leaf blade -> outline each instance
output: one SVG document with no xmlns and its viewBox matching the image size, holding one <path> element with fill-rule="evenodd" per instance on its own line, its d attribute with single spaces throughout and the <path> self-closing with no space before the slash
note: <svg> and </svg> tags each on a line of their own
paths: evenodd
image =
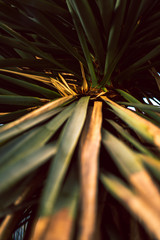
<svg viewBox="0 0 160 240">
<path fill-rule="evenodd" d="M 85 120 L 89 97 L 85 97 L 80 99 L 71 117 L 68 121 L 66 125 L 60 138 L 59 147 L 58 146 L 58 151 L 50 169 L 50 170 L 46 186 L 43 193 L 40 206 L 39 213 L 41 215 L 50 215 L 51 212 L 54 207 L 56 199 L 63 181 L 64 177 L 72 156 L 74 150 L 76 145 L 83 126 Z"/>
</svg>

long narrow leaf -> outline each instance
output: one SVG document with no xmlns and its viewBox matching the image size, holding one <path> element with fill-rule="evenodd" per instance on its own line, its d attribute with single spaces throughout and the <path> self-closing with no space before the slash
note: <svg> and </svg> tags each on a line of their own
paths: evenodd
<svg viewBox="0 0 160 240">
<path fill-rule="evenodd" d="M 11 140 L 8 144 L 6 144 L 0 149 L 1 157 L 0 162 L 6 164 L 16 162 L 18 161 L 25 156 L 29 155 L 29 154 L 45 144 L 54 134 L 68 118 L 72 113 L 74 109 L 76 103 L 72 103 L 67 107 L 60 113 L 55 117 L 52 119 L 47 123 L 41 126 L 21 135 L 15 139 Z"/>
<path fill-rule="evenodd" d="M 51 157 L 56 153 L 56 147 L 52 145 L 53 146 L 44 146 L 43 148 L 39 149 L 31 154 L 31 155 L 24 158 L 20 161 L 11 165 L 9 165 L 4 168 L 0 170 L 0 193 L 2 194 L 4 190 L 5 190 L 10 187 L 25 176 L 44 163 Z"/>
<path fill-rule="evenodd" d="M 115 122 L 111 120 L 108 120 L 108 121 L 122 136 L 132 144 L 133 144 L 134 147 L 136 147 L 136 149 L 140 151 L 140 152 L 149 156 L 154 156 L 154 154 L 152 153 L 144 146 L 139 142 L 125 130 L 119 125 Z"/>
<path fill-rule="evenodd" d="M 66 181 L 57 202 L 56 201 L 55 209 L 51 216 L 45 217 L 40 217 L 37 222 L 33 234 L 33 240 L 41 239 L 45 239 L 47 240 L 51 239 L 56 240 L 56 239 L 63 240 L 68 240 L 72 239 L 74 231 L 75 222 L 75 218 L 77 214 L 77 210 L 79 199 L 79 190 L 77 184 L 77 179 L 75 169 L 72 169 L 72 171 Z M 43 225 L 43 231 L 41 231 L 42 227 Z M 63 235 L 62 232 L 62 228 L 63 230 Z M 48 218 L 48 222 L 46 221 Z"/>
<path fill-rule="evenodd" d="M 97 80 L 93 65 L 89 50 L 87 44 L 84 34 L 84 33 L 77 17 L 72 8 L 69 0 L 67 1 L 68 7 L 72 15 L 73 19 L 78 35 L 83 51 L 86 59 L 89 70 L 91 77 L 92 83 L 92 87 L 95 87 L 97 84 Z"/>
<path fill-rule="evenodd" d="M 147 166 L 157 179 L 160 181 L 160 163 L 159 159 L 158 159 L 155 157 L 150 156 L 142 154 L 141 156 L 140 154 L 140 161 L 146 166 Z"/>
<path fill-rule="evenodd" d="M 108 191 L 115 197 L 124 204 L 124 206 L 128 208 L 137 218 L 141 220 L 147 231 L 153 235 L 156 239 L 160 239 L 160 231 L 159 233 L 160 225 L 160 218 L 158 214 L 149 206 L 147 205 L 145 201 L 138 196 L 133 193 L 121 180 L 116 178 L 116 177 L 111 176 L 101 175 L 101 180 Z"/>
<path fill-rule="evenodd" d="M 58 97 L 56 98 L 60 97 L 60 95 L 54 91 L 51 90 L 37 85 L 32 83 L 30 83 L 26 81 L 11 77 L 12 76 L 3 75 L 5 74 L 0 74 L 1 79 L 2 79 L 11 84 L 11 86 L 14 84 L 16 86 L 26 90 L 30 90 L 29 91 L 41 94 L 46 97 L 51 98 L 53 98 L 51 99 Z"/>
<path fill-rule="evenodd" d="M 160 134 L 160 130 L 158 127 L 147 120 L 139 116 L 135 113 L 127 109 L 122 107 L 109 99 L 106 97 L 100 97 L 110 105 L 113 110 L 114 108 L 115 113 L 124 121 L 133 129 L 146 139 L 149 142 L 155 144 L 159 149 L 160 147 L 160 140 L 159 136 Z"/>
<path fill-rule="evenodd" d="M 97 58 L 101 64 L 102 67 L 104 64 L 104 60 L 105 56 L 104 53 L 104 49 L 102 41 L 100 32 L 97 25 L 96 20 L 88 1 L 82 0 L 83 1 L 72 0 L 71 2 L 74 9 L 75 9 L 78 16 L 80 20 L 83 27 L 85 33 L 94 51 Z"/>
<path fill-rule="evenodd" d="M 138 100 L 134 97 L 128 93 L 122 90 L 118 89 L 117 91 L 127 100 L 131 103 L 133 103 L 132 105 L 133 107 L 133 105 L 141 110 L 142 110 L 155 120 L 158 122 L 160 122 L 159 115 L 158 117 L 156 113 L 154 113 L 154 111 L 157 112 L 155 111 L 159 112 L 160 111 L 160 107 L 156 106 L 152 106 L 144 104 L 143 104 Z"/>
<path fill-rule="evenodd" d="M 80 142 L 79 156 L 80 164 L 80 172 L 81 194 L 81 204 L 80 227 L 80 231 L 78 237 L 79 240 L 86 239 L 91 239 L 95 232 L 96 217 L 97 203 L 97 188 L 98 166 L 98 159 L 101 137 L 102 112 L 102 102 L 95 102 L 93 109 L 89 109 L 86 121 L 82 134 Z"/>
<path fill-rule="evenodd" d="M 45 59 L 54 64 L 62 69 L 66 71 L 73 72 L 71 71 L 63 65 L 57 61 L 49 55 L 40 50 L 39 48 L 32 44 L 32 42 L 28 41 L 28 40 L 18 33 L 16 32 L 5 24 L 1 23 L 0 22 L 0 27 L 5 31 L 9 33 L 10 35 L 16 38 L 16 39 L 22 43 L 24 43 L 30 52 L 31 53 L 35 56 L 37 56 Z"/>
<path fill-rule="evenodd" d="M 27 107 L 41 106 L 42 105 L 45 103 L 49 102 L 51 100 L 39 98 L 27 96 L 21 96 L 15 95 L 17 96 L 9 95 L 1 95 L 0 98 L 0 104 L 3 105 L 13 105 Z"/>
<path fill-rule="evenodd" d="M 49 21 L 48 20 L 43 14 L 37 11 L 38 12 L 33 11 L 33 14 L 38 22 L 39 22 L 42 27 L 45 28 L 46 31 L 49 31 L 50 35 L 54 38 L 52 39 L 55 40 L 59 42 L 67 52 L 68 52 L 72 55 L 79 61 L 83 62 L 85 65 L 85 63 L 82 57 L 76 51 L 64 36 L 53 24 Z"/>
<path fill-rule="evenodd" d="M 69 101 L 74 98 L 71 96 L 67 97 L 65 97 L 54 101 L 47 104 L 37 109 L 15 121 L 11 123 L 9 123 L 5 125 L 0 128 L 0 142 L 4 141 L 21 133 L 38 123 L 39 123 L 45 120 L 45 114 L 43 113 L 47 113 L 51 110 L 55 109 L 55 113 L 57 113 L 56 107 L 58 107 L 65 103 Z M 53 114 L 54 116 L 54 113 Z"/>
<path fill-rule="evenodd" d="M 127 178 L 134 187 L 145 199 L 145 201 L 149 203 L 153 209 L 160 213 L 160 208 L 159 204 L 160 198 L 160 193 L 152 179 L 139 160 L 139 155 L 138 155 L 126 145 L 121 141 L 108 132 L 107 131 L 103 131 L 103 133 L 102 137 L 104 145 L 112 156 L 121 171 Z"/>
<path fill-rule="evenodd" d="M 118 43 L 120 35 L 122 28 L 122 26 L 124 18 L 125 10 L 127 1 L 126 0 L 122 1 L 118 0 L 117 2 L 116 0 L 115 9 L 114 8 L 115 13 L 113 23 L 112 23 L 109 35 L 108 43 L 107 56 L 106 54 L 105 69 L 104 74 L 106 74 L 107 73 L 110 66 L 115 56 Z"/>
<path fill-rule="evenodd" d="M 50 215 L 54 207 L 57 196 L 60 190 L 61 185 L 67 170 L 73 153 L 80 135 L 86 116 L 87 109 L 89 98 L 90 97 L 85 97 L 80 99 L 72 115 L 69 119 L 66 125 L 60 138 L 59 143 L 58 151 L 55 158 L 54 157 L 53 162 L 50 168 L 49 175 L 47 179 L 46 185 L 44 190 L 42 196 L 39 212 L 40 215 Z"/>
</svg>

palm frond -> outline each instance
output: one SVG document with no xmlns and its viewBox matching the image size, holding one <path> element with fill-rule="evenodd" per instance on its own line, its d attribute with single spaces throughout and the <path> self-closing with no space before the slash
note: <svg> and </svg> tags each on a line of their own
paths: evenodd
<svg viewBox="0 0 160 240">
<path fill-rule="evenodd" d="M 2 240 L 16 239 L 19 231 L 23 240 L 33 239 L 37 240 L 62 239 L 96 240 L 107 239 L 111 240 L 134 239 L 134 235 L 140 240 L 145 239 L 149 240 L 160 239 L 159 231 L 160 223 L 160 195 L 159 191 L 160 169 L 159 159 L 160 155 L 159 85 L 160 43 L 159 26 L 160 22 L 159 1 L 117 0 L 80 0 L 33 0 L 0 0 L 0 7 L 0 149 L 0 233 Z"/>
</svg>

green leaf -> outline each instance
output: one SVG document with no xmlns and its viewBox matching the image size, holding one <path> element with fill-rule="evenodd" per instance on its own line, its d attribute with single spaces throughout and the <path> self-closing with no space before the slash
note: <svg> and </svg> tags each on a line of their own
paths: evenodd
<svg viewBox="0 0 160 240">
<path fill-rule="evenodd" d="M 140 161 L 145 165 L 143 166 L 147 166 L 147 167 L 151 172 L 154 176 L 155 177 L 160 181 L 160 163 L 159 159 L 155 158 L 157 157 L 145 155 L 140 155 Z"/>
<path fill-rule="evenodd" d="M 59 128 L 67 119 L 72 113 L 76 103 L 72 103 L 67 107 L 60 113 L 55 117 L 52 119 L 47 123 L 39 127 L 32 129 L 28 132 L 21 135 L 7 144 L 2 147 L 0 151 L 1 155 L 1 157 L 0 162 L 5 164 L 6 163 L 15 162 L 20 160 L 20 159 L 34 151 L 41 146 L 43 146 L 54 134 Z"/>
<path fill-rule="evenodd" d="M 90 75 L 91 75 L 92 87 L 96 87 L 97 85 L 97 80 L 96 75 L 94 69 L 94 68 L 91 57 L 87 44 L 82 27 L 81 26 L 79 20 L 76 15 L 73 9 L 72 8 L 72 7 L 69 0 L 67 0 L 68 7 L 71 13 L 75 26 L 80 42 L 86 59 Z"/>
<path fill-rule="evenodd" d="M 51 81 L 51 77 L 46 75 L 47 76 L 42 76 L 38 75 L 34 72 L 35 74 L 26 73 L 23 71 L 15 71 L 7 69 L 0 69 L 1 72 L 11 73 L 13 75 L 19 76 L 26 77 L 33 80 L 38 81 L 47 82 L 47 83 Z"/>
<path fill-rule="evenodd" d="M 107 190 L 123 204 L 126 209 L 127 207 L 129 211 L 137 217 L 137 219 L 141 220 L 141 223 L 145 226 L 147 231 L 151 233 L 155 238 L 159 238 L 160 218 L 158 213 L 157 215 L 157 211 L 154 211 L 151 206 L 147 203 L 146 199 L 142 199 L 138 194 L 136 194 L 128 188 L 124 182 L 123 182 L 118 178 L 112 175 L 107 176 L 103 174 L 101 174 L 101 180 Z"/>
<path fill-rule="evenodd" d="M 64 49 L 69 53 L 74 56 L 77 60 L 82 62 L 84 65 L 85 63 L 83 59 L 76 51 L 64 36 L 53 24 L 53 23 L 48 20 L 42 13 L 37 11 L 33 11 L 32 13 L 41 26 L 43 28 L 48 32 L 49 32 L 53 39 L 53 43 L 55 39 L 63 48 Z M 40 53 L 44 56 L 46 55 L 43 53 L 44 54 Z M 54 61 L 56 62 L 55 59 Z"/>
<path fill-rule="evenodd" d="M 60 63 L 53 58 L 49 55 L 45 53 L 42 51 L 31 42 L 29 41 L 24 37 L 17 32 L 12 29 L 5 24 L 1 23 L 0 22 L 0 27 L 5 31 L 15 38 L 21 43 L 23 43 L 33 55 L 33 56 L 37 56 L 45 59 L 57 66 L 66 71 L 69 71 L 70 73 L 70 70 Z"/>
<path fill-rule="evenodd" d="M 2 88 L 0 88 L 0 95 L 16 95 L 16 94 L 12 92 Z"/>
<path fill-rule="evenodd" d="M 159 112 L 160 111 L 160 107 L 156 106 L 149 105 L 145 104 L 143 104 L 138 100 L 134 97 L 128 93 L 122 90 L 118 89 L 117 88 L 118 93 L 119 93 L 127 100 L 131 103 L 131 106 L 134 106 L 143 111 L 146 113 L 147 113 L 147 115 L 151 117 L 155 120 L 160 123 L 160 119 L 158 115 L 155 113 L 154 114 L 154 110 L 156 112 Z"/>
<path fill-rule="evenodd" d="M 13 58 L 10 58 L 6 59 L 0 60 L 0 66 L 1 68 L 8 67 L 30 67 L 30 68 L 34 67 L 38 67 L 39 69 L 44 68 L 42 69 L 47 68 L 52 68 L 53 66 L 53 65 L 45 60 L 39 59 L 33 59 L 35 60 L 29 59 L 25 59 Z"/>
<path fill-rule="evenodd" d="M 134 173 L 142 171 L 143 169 L 142 165 L 139 163 L 138 156 L 126 145 L 121 141 L 112 135 L 112 134 L 105 130 L 103 130 L 102 139 L 103 143 L 107 150 L 111 155 L 118 166 L 124 175 L 128 178 Z"/>
<path fill-rule="evenodd" d="M 31 0 L 24 0 L 23 3 L 19 0 L 17 1 L 21 4 L 23 5 L 21 6 L 25 5 L 31 7 L 32 7 L 41 11 L 51 13 L 49 14 L 54 14 L 58 15 L 67 16 L 69 15 L 66 9 L 62 7 L 61 7 L 57 4 L 54 2 L 47 1 L 41 0 L 34 0 L 34 2 Z"/>
<path fill-rule="evenodd" d="M 74 233 L 75 219 L 77 214 L 79 199 L 79 190 L 77 186 L 77 177 L 75 176 L 71 176 L 72 172 L 70 172 L 69 176 L 66 181 L 63 188 L 61 193 L 55 205 L 55 208 L 51 216 L 45 217 L 40 217 L 37 222 L 33 233 L 32 239 L 34 240 L 38 238 L 42 237 L 48 240 L 50 235 L 54 239 L 61 239 L 65 236 L 66 239 L 71 239 Z M 72 169 L 72 171 L 75 171 L 75 169 Z M 63 235 L 62 232 L 62 228 L 63 230 Z"/>
<path fill-rule="evenodd" d="M 7 75 L 1 74 L 0 75 L 0 79 L 1 77 L 0 81 L 4 80 L 9 83 L 13 85 L 14 83 L 14 85 L 22 88 L 23 89 L 37 93 L 41 94 L 46 97 L 49 98 L 51 98 L 60 97 L 59 93 L 56 92 L 43 87 L 39 86 L 36 84 L 30 83 L 26 81 L 11 77 Z"/>
<path fill-rule="evenodd" d="M 160 53 L 160 45 L 159 45 L 155 47 L 150 51 L 142 57 L 132 64 L 127 68 L 123 71 L 120 73 L 119 78 L 121 77 L 121 80 L 123 76 L 123 80 L 127 74 L 130 73 L 130 74 L 136 71 L 134 70 L 136 69 L 144 64 L 145 64 L 151 59 L 157 57 Z"/>
<path fill-rule="evenodd" d="M 3 124 L 8 123 L 15 120 L 16 119 L 17 119 L 26 114 L 32 111 L 34 109 L 30 108 L 28 108 L 26 109 L 20 110 L 12 112 L 6 113 L 0 113 L 0 123 Z"/>
<path fill-rule="evenodd" d="M 149 121 L 133 112 L 127 109 L 122 107 L 109 99 L 106 97 L 101 97 L 114 111 L 116 115 L 122 119 L 125 122 L 133 129 L 143 137 L 147 140 L 146 141 L 155 145 L 159 148 L 160 148 L 160 137 L 159 139 L 160 132 L 160 128 L 155 125 Z"/>
<path fill-rule="evenodd" d="M 3 105 L 11 105 L 22 106 L 27 107 L 40 106 L 47 102 L 50 102 L 46 99 L 43 99 L 34 97 L 26 96 L 21 96 L 15 95 L 17 96 L 7 95 L 1 95 L 0 98 L 0 104 Z"/>
<path fill-rule="evenodd" d="M 110 31 L 111 21 L 113 16 L 115 4 L 115 0 L 107 0 L 109 1 L 103 0 L 97 0 L 97 4 L 99 7 L 103 23 L 105 31 L 105 33 L 107 41 L 108 41 L 109 31 Z"/>
<path fill-rule="evenodd" d="M 31 172 L 33 171 L 41 165 L 43 164 L 51 157 L 56 153 L 56 147 L 52 145 L 48 145 L 40 148 L 34 152 L 30 155 L 21 159 L 21 161 L 19 161 L 10 165 L 8 165 L 4 167 L 0 170 L 0 194 L 2 194 L 4 190 L 8 189 L 10 187 L 16 183 L 18 181 L 23 178 Z"/>
<path fill-rule="evenodd" d="M 49 174 L 47 180 L 46 185 L 42 194 L 42 197 L 40 205 L 39 214 L 43 216 L 44 215 L 46 216 L 51 214 L 51 213 L 54 208 L 55 203 L 67 170 L 72 156 L 75 148 L 76 146 L 85 121 L 89 97 L 83 97 L 78 102 L 72 115 L 65 126 L 60 138 L 59 143 L 58 150 L 56 155 L 50 167 Z"/>
<path fill-rule="evenodd" d="M 141 153 L 146 154 L 149 156 L 154 156 L 154 154 L 149 151 L 146 147 L 142 145 L 139 141 L 129 134 L 130 133 L 118 124 L 115 122 L 111 120 L 108 120 L 108 121 L 121 135 L 135 147 L 137 147 L 135 148 L 141 152 Z"/>
<path fill-rule="evenodd" d="M 5 125 L 0 128 L 0 143 L 9 139 L 17 135 L 34 126 L 39 123 L 44 122 L 42 121 L 46 120 L 46 115 L 48 115 L 48 112 L 53 111 L 53 115 L 57 113 L 57 109 L 55 109 L 63 104 L 68 102 L 74 99 L 72 96 L 70 97 L 66 97 L 56 100 L 45 105 L 27 114 L 19 119 L 18 119 L 13 122 L 9 123 Z"/>
<path fill-rule="evenodd" d="M 119 104 L 127 106 L 132 106 L 137 108 L 141 110 L 141 111 L 145 111 L 149 116 L 148 112 L 150 112 L 154 114 L 155 111 L 155 113 L 158 112 L 156 113 L 160 112 L 160 108 L 159 106 L 155 106 L 150 104 L 144 104 L 140 102 L 139 103 L 127 102 L 123 102 L 121 101 L 117 103 L 119 103 Z"/>
<path fill-rule="evenodd" d="M 112 23 L 110 30 L 108 42 L 107 54 L 106 56 L 105 67 L 104 74 L 107 74 L 109 68 L 111 64 L 114 59 L 118 49 L 118 44 L 120 36 L 124 19 L 126 5 L 127 1 L 125 0 L 117 0 L 115 5 L 113 22 Z"/>
<path fill-rule="evenodd" d="M 26 52 L 28 52 L 28 48 L 24 46 L 24 45 L 19 43 L 16 39 L 10 37 L 0 36 L 0 43 L 3 45 L 14 48 L 22 50 Z"/>
<path fill-rule="evenodd" d="M 70 2 L 73 8 L 77 14 L 88 40 L 90 43 L 95 53 L 96 57 L 100 63 L 101 66 L 104 66 L 104 62 L 105 56 L 104 51 L 105 53 L 104 47 L 102 41 L 102 36 L 99 30 L 97 22 L 90 6 L 88 0 L 87 1 L 85 0 L 77 1 L 79 0 L 71 0 Z"/>
<path fill-rule="evenodd" d="M 124 31 L 124 35 L 123 38 L 126 38 L 132 30 L 137 23 L 137 22 L 140 18 L 142 13 L 142 10 L 143 12 L 146 6 L 147 8 L 147 4 L 148 5 L 146 0 L 143 0 L 139 2 L 138 0 L 131 0 L 129 4 L 129 5 L 126 18 L 126 22 Z"/>
</svg>

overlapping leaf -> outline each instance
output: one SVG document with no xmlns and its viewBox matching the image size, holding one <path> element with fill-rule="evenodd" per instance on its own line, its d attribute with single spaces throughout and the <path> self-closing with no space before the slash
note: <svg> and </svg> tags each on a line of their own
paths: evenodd
<svg viewBox="0 0 160 240">
<path fill-rule="evenodd" d="M 159 155 L 160 140 L 159 115 L 159 106 L 141 103 L 144 97 L 151 99 L 155 96 L 159 101 L 159 90 L 157 86 L 157 71 L 159 71 L 160 57 L 159 33 L 160 15 L 158 11 L 160 4 L 158 0 L 154 1 L 148 0 L 139 1 L 107 0 L 80 1 L 74 0 L 27 0 L 0 0 L 0 124 L 4 124 L 0 129 L 0 195 L 0 216 L 6 216 L 0 229 L 4 239 L 9 240 L 14 230 L 22 226 L 25 221 L 28 225 L 24 240 L 30 239 L 32 231 L 32 225 L 36 223 L 34 239 L 63 239 L 70 240 L 74 238 L 86 240 L 94 235 L 96 239 L 129 239 L 133 232 L 133 226 L 129 226 L 128 222 L 135 223 L 137 236 L 141 239 L 145 239 L 144 234 L 137 220 L 127 213 L 111 195 L 117 198 L 136 218 L 141 220 L 148 233 L 159 239 L 159 218 L 160 210 L 159 205 L 160 197 L 158 188 L 160 172 Z M 107 194 L 97 178 L 99 167 L 110 174 L 101 174 L 100 179 L 107 190 Z M 28 195 L 23 197 L 24 190 L 28 185 L 29 191 Z M 101 147 L 101 119 L 103 115 L 102 143 Z M 131 111 L 126 107 L 135 107 L 135 112 Z M 122 178 L 128 183 L 127 187 L 122 181 Z M 110 173 L 119 176 L 114 178 Z M 8 232 L 6 226 L 11 226 Z M 76 162 L 80 160 L 79 167 Z M 64 231 L 62 236 L 60 228 Z M 11 220 L 15 223 L 12 227 Z M 97 221 L 97 229 L 94 228 Z M 158 180 L 156 184 L 154 178 Z"/>
</svg>

